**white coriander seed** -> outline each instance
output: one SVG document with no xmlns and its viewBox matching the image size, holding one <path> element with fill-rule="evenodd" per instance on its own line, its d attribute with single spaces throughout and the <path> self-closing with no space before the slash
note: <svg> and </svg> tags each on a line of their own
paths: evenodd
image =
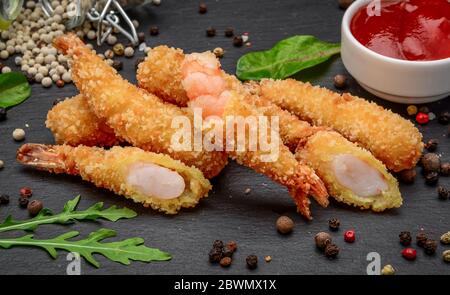
<svg viewBox="0 0 450 295">
<path fill-rule="evenodd" d="M 41 82 L 42 86 L 46 88 L 47 88 L 51 87 L 52 83 L 52 79 L 49 77 L 44 77 Z"/>
<path fill-rule="evenodd" d="M 15 141 L 21 141 L 25 139 L 25 131 L 23 129 L 19 128 L 18 128 L 13 131 L 12 136 Z"/>
</svg>

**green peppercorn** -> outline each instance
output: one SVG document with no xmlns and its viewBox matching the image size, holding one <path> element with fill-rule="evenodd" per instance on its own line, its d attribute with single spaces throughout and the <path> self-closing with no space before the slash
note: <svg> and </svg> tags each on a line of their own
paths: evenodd
<svg viewBox="0 0 450 295">
<path fill-rule="evenodd" d="M 450 262 L 450 250 L 445 250 L 442 255 L 444 261 L 446 262 Z"/>
<path fill-rule="evenodd" d="M 113 51 L 115 54 L 115 55 L 119 56 L 123 56 L 124 54 L 125 48 L 123 44 L 122 43 L 118 43 L 113 46 Z"/>
<path fill-rule="evenodd" d="M 390 265 L 388 264 L 383 267 L 381 271 L 381 275 L 393 275 L 395 274 L 395 270 L 392 265 Z"/>
<path fill-rule="evenodd" d="M 440 238 L 441 243 L 445 245 L 450 245 L 450 231 L 448 232 L 443 234 Z"/>
</svg>

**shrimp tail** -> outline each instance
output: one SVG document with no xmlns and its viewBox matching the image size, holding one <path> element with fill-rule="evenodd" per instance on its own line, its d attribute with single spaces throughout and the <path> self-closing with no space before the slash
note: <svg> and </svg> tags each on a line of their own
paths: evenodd
<svg viewBox="0 0 450 295">
<path fill-rule="evenodd" d="M 74 165 L 67 162 L 65 156 L 61 152 L 60 148 L 55 147 L 55 146 L 39 144 L 26 144 L 22 146 L 17 150 L 16 158 L 19 162 L 23 164 L 40 170 L 44 170 L 55 173 L 61 173 L 76 174 L 78 173 Z"/>
</svg>

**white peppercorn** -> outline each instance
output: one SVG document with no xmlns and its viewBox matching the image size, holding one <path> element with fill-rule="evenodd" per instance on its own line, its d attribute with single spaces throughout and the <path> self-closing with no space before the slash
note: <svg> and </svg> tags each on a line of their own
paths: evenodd
<svg viewBox="0 0 450 295">
<path fill-rule="evenodd" d="M 96 36 L 96 32 L 92 30 L 89 30 L 87 33 L 87 37 L 90 41 L 91 40 L 95 39 L 97 35 Z"/>
<path fill-rule="evenodd" d="M 125 56 L 128 57 L 132 57 L 134 54 L 134 49 L 131 47 L 126 47 L 124 53 Z"/>
<path fill-rule="evenodd" d="M 16 65 L 21 65 L 22 59 L 22 57 L 18 56 L 16 56 L 14 61 Z"/>
<path fill-rule="evenodd" d="M 9 52 L 6 50 L 2 50 L 0 53 L 0 58 L 3 59 L 7 59 L 9 56 Z"/>
<path fill-rule="evenodd" d="M 111 49 L 107 49 L 109 50 L 106 50 L 104 55 L 107 59 L 111 59 L 114 58 L 114 53 Z"/>
<path fill-rule="evenodd" d="M 11 68 L 7 66 L 6 66 L 2 68 L 2 73 L 7 73 L 11 72 Z"/>
<path fill-rule="evenodd" d="M 29 75 L 34 76 L 37 74 L 37 69 L 33 67 L 29 69 L 27 70 L 29 71 L 27 71 Z"/>
<path fill-rule="evenodd" d="M 136 20 L 132 20 L 133 26 L 137 29 L 139 26 L 139 22 Z"/>
<path fill-rule="evenodd" d="M 4 168 L 4 163 L 1 159 L 0 162 L 0 170 Z"/>
<path fill-rule="evenodd" d="M 65 72 L 62 76 L 62 80 L 67 83 L 70 83 L 72 81 L 71 77 L 71 73 L 69 72 Z"/>
<path fill-rule="evenodd" d="M 52 79 L 49 77 L 44 77 L 41 82 L 42 86 L 47 88 L 51 87 L 52 83 Z"/>
<path fill-rule="evenodd" d="M 15 141 L 21 141 L 25 139 L 25 131 L 23 129 L 19 128 L 18 128 L 13 131 L 12 136 Z"/>
<path fill-rule="evenodd" d="M 107 40 L 106 40 L 109 45 L 115 45 L 117 42 L 117 37 L 111 34 L 107 37 Z"/>
<path fill-rule="evenodd" d="M 44 62 L 44 57 L 43 55 L 39 55 L 35 58 L 35 62 L 38 64 L 42 65 Z"/>
<path fill-rule="evenodd" d="M 60 80 L 60 75 L 59 75 L 55 73 L 55 74 L 52 75 L 51 78 L 53 82 L 58 82 L 56 81 Z"/>
<path fill-rule="evenodd" d="M 50 55 L 45 56 L 44 61 L 47 64 L 51 64 L 52 62 L 56 60 L 56 57 L 54 55 L 48 54 Z"/>
<path fill-rule="evenodd" d="M 39 71 L 34 77 L 34 78 L 37 83 L 41 83 L 44 77 L 44 75 L 42 75 Z"/>
<path fill-rule="evenodd" d="M 43 66 L 40 66 L 38 70 L 38 72 L 44 76 L 47 76 L 49 71 L 47 67 Z"/>
<path fill-rule="evenodd" d="M 56 68 L 58 74 L 61 75 L 66 72 L 66 68 L 65 70 L 64 66 L 60 65 L 59 64 Z"/>
</svg>

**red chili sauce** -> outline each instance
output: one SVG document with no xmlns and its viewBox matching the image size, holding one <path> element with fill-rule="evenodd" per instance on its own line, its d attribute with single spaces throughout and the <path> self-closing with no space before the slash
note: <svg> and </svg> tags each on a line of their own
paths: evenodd
<svg viewBox="0 0 450 295">
<path fill-rule="evenodd" d="M 361 8 L 354 16 L 351 22 L 350 28 L 352 33 L 358 41 L 366 47 L 382 55 L 403 60 L 421 61 L 445 59 L 450 57 L 450 0 L 415 0 L 385 1 L 381 0 L 380 10 L 376 10 L 375 1 L 368 5 Z"/>
</svg>

